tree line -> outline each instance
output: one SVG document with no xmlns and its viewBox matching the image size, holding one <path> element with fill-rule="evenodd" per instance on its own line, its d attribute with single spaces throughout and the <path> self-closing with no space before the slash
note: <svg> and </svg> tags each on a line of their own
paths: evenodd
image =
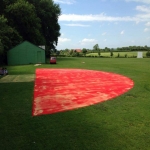
<svg viewBox="0 0 150 150">
<path fill-rule="evenodd" d="M 77 52 L 73 49 L 69 49 L 67 48 L 63 50 L 57 51 L 56 55 L 74 56 L 86 56 L 86 54 L 91 53 L 97 53 L 100 58 L 101 54 L 101 53 L 110 52 L 110 57 L 113 57 L 113 52 L 123 52 L 138 51 L 147 51 L 146 55 L 149 57 L 150 55 L 150 47 L 146 46 L 132 46 L 126 47 L 110 48 L 106 47 L 102 49 L 103 48 L 100 48 L 98 44 L 95 44 L 93 47 L 93 49 L 90 49 L 84 48 L 80 51 L 82 52 Z M 119 53 L 118 56 L 119 58 Z"/>
<path fill-rule="evenodd" d="M 55 4 L 53 0 L 1 0 L 0 11 L 0 59 L 0 63 L 5 62 L 6 62 L 7 51 L 18 44 L 25 40 L 26 40 L 36 45 L 46 45 L 46 54 L 48 55 L 50 54 L 50 50 L 54 50 L 57 45 L 58 41 L 58 37 L 60 36 L 60 26 L 58 22 L 58 18 L 61 14 L 61 10 L 58 4 Z"/>
</svg>

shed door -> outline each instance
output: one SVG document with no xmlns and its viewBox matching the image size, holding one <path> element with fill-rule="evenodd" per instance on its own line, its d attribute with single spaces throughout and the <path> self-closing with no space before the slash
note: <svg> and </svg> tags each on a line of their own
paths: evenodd
<svg viewBox="0 0 150 150">
<path fill-rule="evenodd" d="M 39 63 L 43 62 L 41 60 L 41 51 L 37 51 L 37 62 Z"/>
</svg>

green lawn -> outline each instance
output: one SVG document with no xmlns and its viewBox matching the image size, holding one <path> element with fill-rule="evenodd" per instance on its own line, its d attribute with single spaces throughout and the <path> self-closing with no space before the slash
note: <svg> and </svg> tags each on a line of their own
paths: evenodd
<svg viewBox="0 0 150 150">
<path fill-rule="evenodd" d="M 137 52 L 135 51 L 132 51 L 128 52 L 113 52 L 113 57 L 118 57 L 118 53 L 119 55 L 119 57 L 125 57 L 126 54 L 128 58 L 129 57 L 137 57 Z M 110 52 L 101 52 L 101 55 L 99 56 L 106 57 L 110 57 Z M 98 56 L 98 53 L 88 53 L 90 54 L 86 54 L 86 56 Z M 144 51 L 143 52 L 143 57 L 146 57 L 146 53 L 148 52 Z"/>
<path fill-rule="evenodd" d="M 24 82 L 4 83 L 0 83 L 0 149 L 3 150 L 149 150 L 150 148 L 150 74 L 150 58 L 139 59 L 133 58 L 128 59 L 122 58 L 109 58 L 105 59 L 101 58 L 74 58 L 70 57 L 68 58 L 57 58 L 58 63 L 55 65 L 46 64 L 38 66 L 31 65 L 17 66 L 7 66 L 9 73 L 13 75 L 34 74 L 36 68 L 79 68 L 97 70 L 112 72 L 121 74 L 127 76 L 133 80 L 135 84 L 133 89 L 126 93 L 118 97 L 106 102 L 91 106 L 82 108 L 76 110 L 53 114 L 34 117 L 31 116 L 33 95 L 34 82 Z"/>
</svg>

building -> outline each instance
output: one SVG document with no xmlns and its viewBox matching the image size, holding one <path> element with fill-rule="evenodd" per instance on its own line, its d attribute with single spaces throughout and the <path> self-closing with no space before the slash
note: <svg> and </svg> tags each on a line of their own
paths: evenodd
<svg viewBox="0 0 150 150">
<path fill-rule="evenodd" d="M 74 49 L 74 51 L 79 53 L 83 51 L 80 49 Z"/>
<path fill-rule="evenodd" d="M 46 59 L 45 58 L 45 50 L 27 41 L 24 41 L 24 42 L 18 45 L 11 49 L 7 52 L 7 57 L 8 65 L 23 65 L 30 64 L 45 63 Z"/>
</svg>

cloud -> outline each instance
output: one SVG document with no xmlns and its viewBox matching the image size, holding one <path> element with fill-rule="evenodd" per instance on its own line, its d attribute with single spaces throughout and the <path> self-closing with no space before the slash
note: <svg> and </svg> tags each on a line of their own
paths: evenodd
<svg viewBox="0 0 150 150">
<path fill-rule="evenodd" d="M 89 14 L 91 15 L 85 15 L 69 14 L 63 14 L 59 17 L 59 21 L 136 21 L 137 18 L 129 17 L 130 16 L 124 17 L 117 17 L 107 16 L 103 13 L 96 15 Z"/>
<path fill-rule="evenodd" d="M 121 35 L 125 34 L 124 33 L 124 30 L 120 32 Z"/>
<path fill-rule="evenodd" d="M 148 22 L 144 25 L 149 26 L 150 26 L 150 22 Z"/>
<path fill-rule="evenodd" d="M 76 21 L 84 22 L 97 21 L 108 21 L 112 22 L 112 21 L 116 22 L 121 21 L 128 21 L 126 22 L 133 21 L 138 22 L 145 21 L 149 21 L 150 19 L 150 5 L 149 7 L 147 6 L 141 5 L 143 6 L 138 6 L 135 8 L 139 13 L 137 15 L 133 16 L 126 16 L 120 17 L 108 16 L 104 13 L 98 14 L 88 14 L 84 15 L 80 14 L 63 14 L 60 16 L 59 17 L 59 21 L 69 21 L 67 22 L 71 21 L 75 22 Z"/>
<path fill-rule="evenodd" d="M 144 31 L 145 32 L 146 32 L 150 31 L 150 29 L 149 28 L 145 28 Z"/>
<path fill-rule="evenodd" d="M 76 2 L 75 0 L 55 0 L 53 1 L 57 3 L 68 4 L 72 4 Z"/>
<path fill-rule="evenodd" d="M 83 42 L 96 42 L 96 40 L 94 39 L 86 39 L 86 38 L 81 41 Z"/>
<path fill-rule="evenodd" d="M 139 2 L 143 3 L 150 4 L 150 0 L 126 0 L 124 1 L 131 2 Z"/>
<path fill-rule="evenodd" d="M 85 45 L 83 44 L 95 43 L 98 41 L 94 39 L 90 39 L 84 38 L 81 42 L 80 40 L 80 44 Z"/>
<path fill-rule="evenodd" d="M 71 39 L 65 38 L 60 37 L 59 39 L 58 37 L 58 42 L 67 42 L 71 41 Z"/>
<path fill-rule="evenodd" d="M 136 6 L 136 10 L 139 11 L 147 13 L 150 13 L 150 7 L 148 7 L 143 5 L 141 6 Z"/>
<path fill-rule="evenodd" d="M 90 25 L 78 24 L 65 24 L 63 25 L 70 26 L 74 26 L 85 27 L 89 27 Z"/>
<path fill-rule="evenodd" d="M 104 33 L 102 33 L 103 36 L 107 34 L 105 31 Z"/>
</svg>

